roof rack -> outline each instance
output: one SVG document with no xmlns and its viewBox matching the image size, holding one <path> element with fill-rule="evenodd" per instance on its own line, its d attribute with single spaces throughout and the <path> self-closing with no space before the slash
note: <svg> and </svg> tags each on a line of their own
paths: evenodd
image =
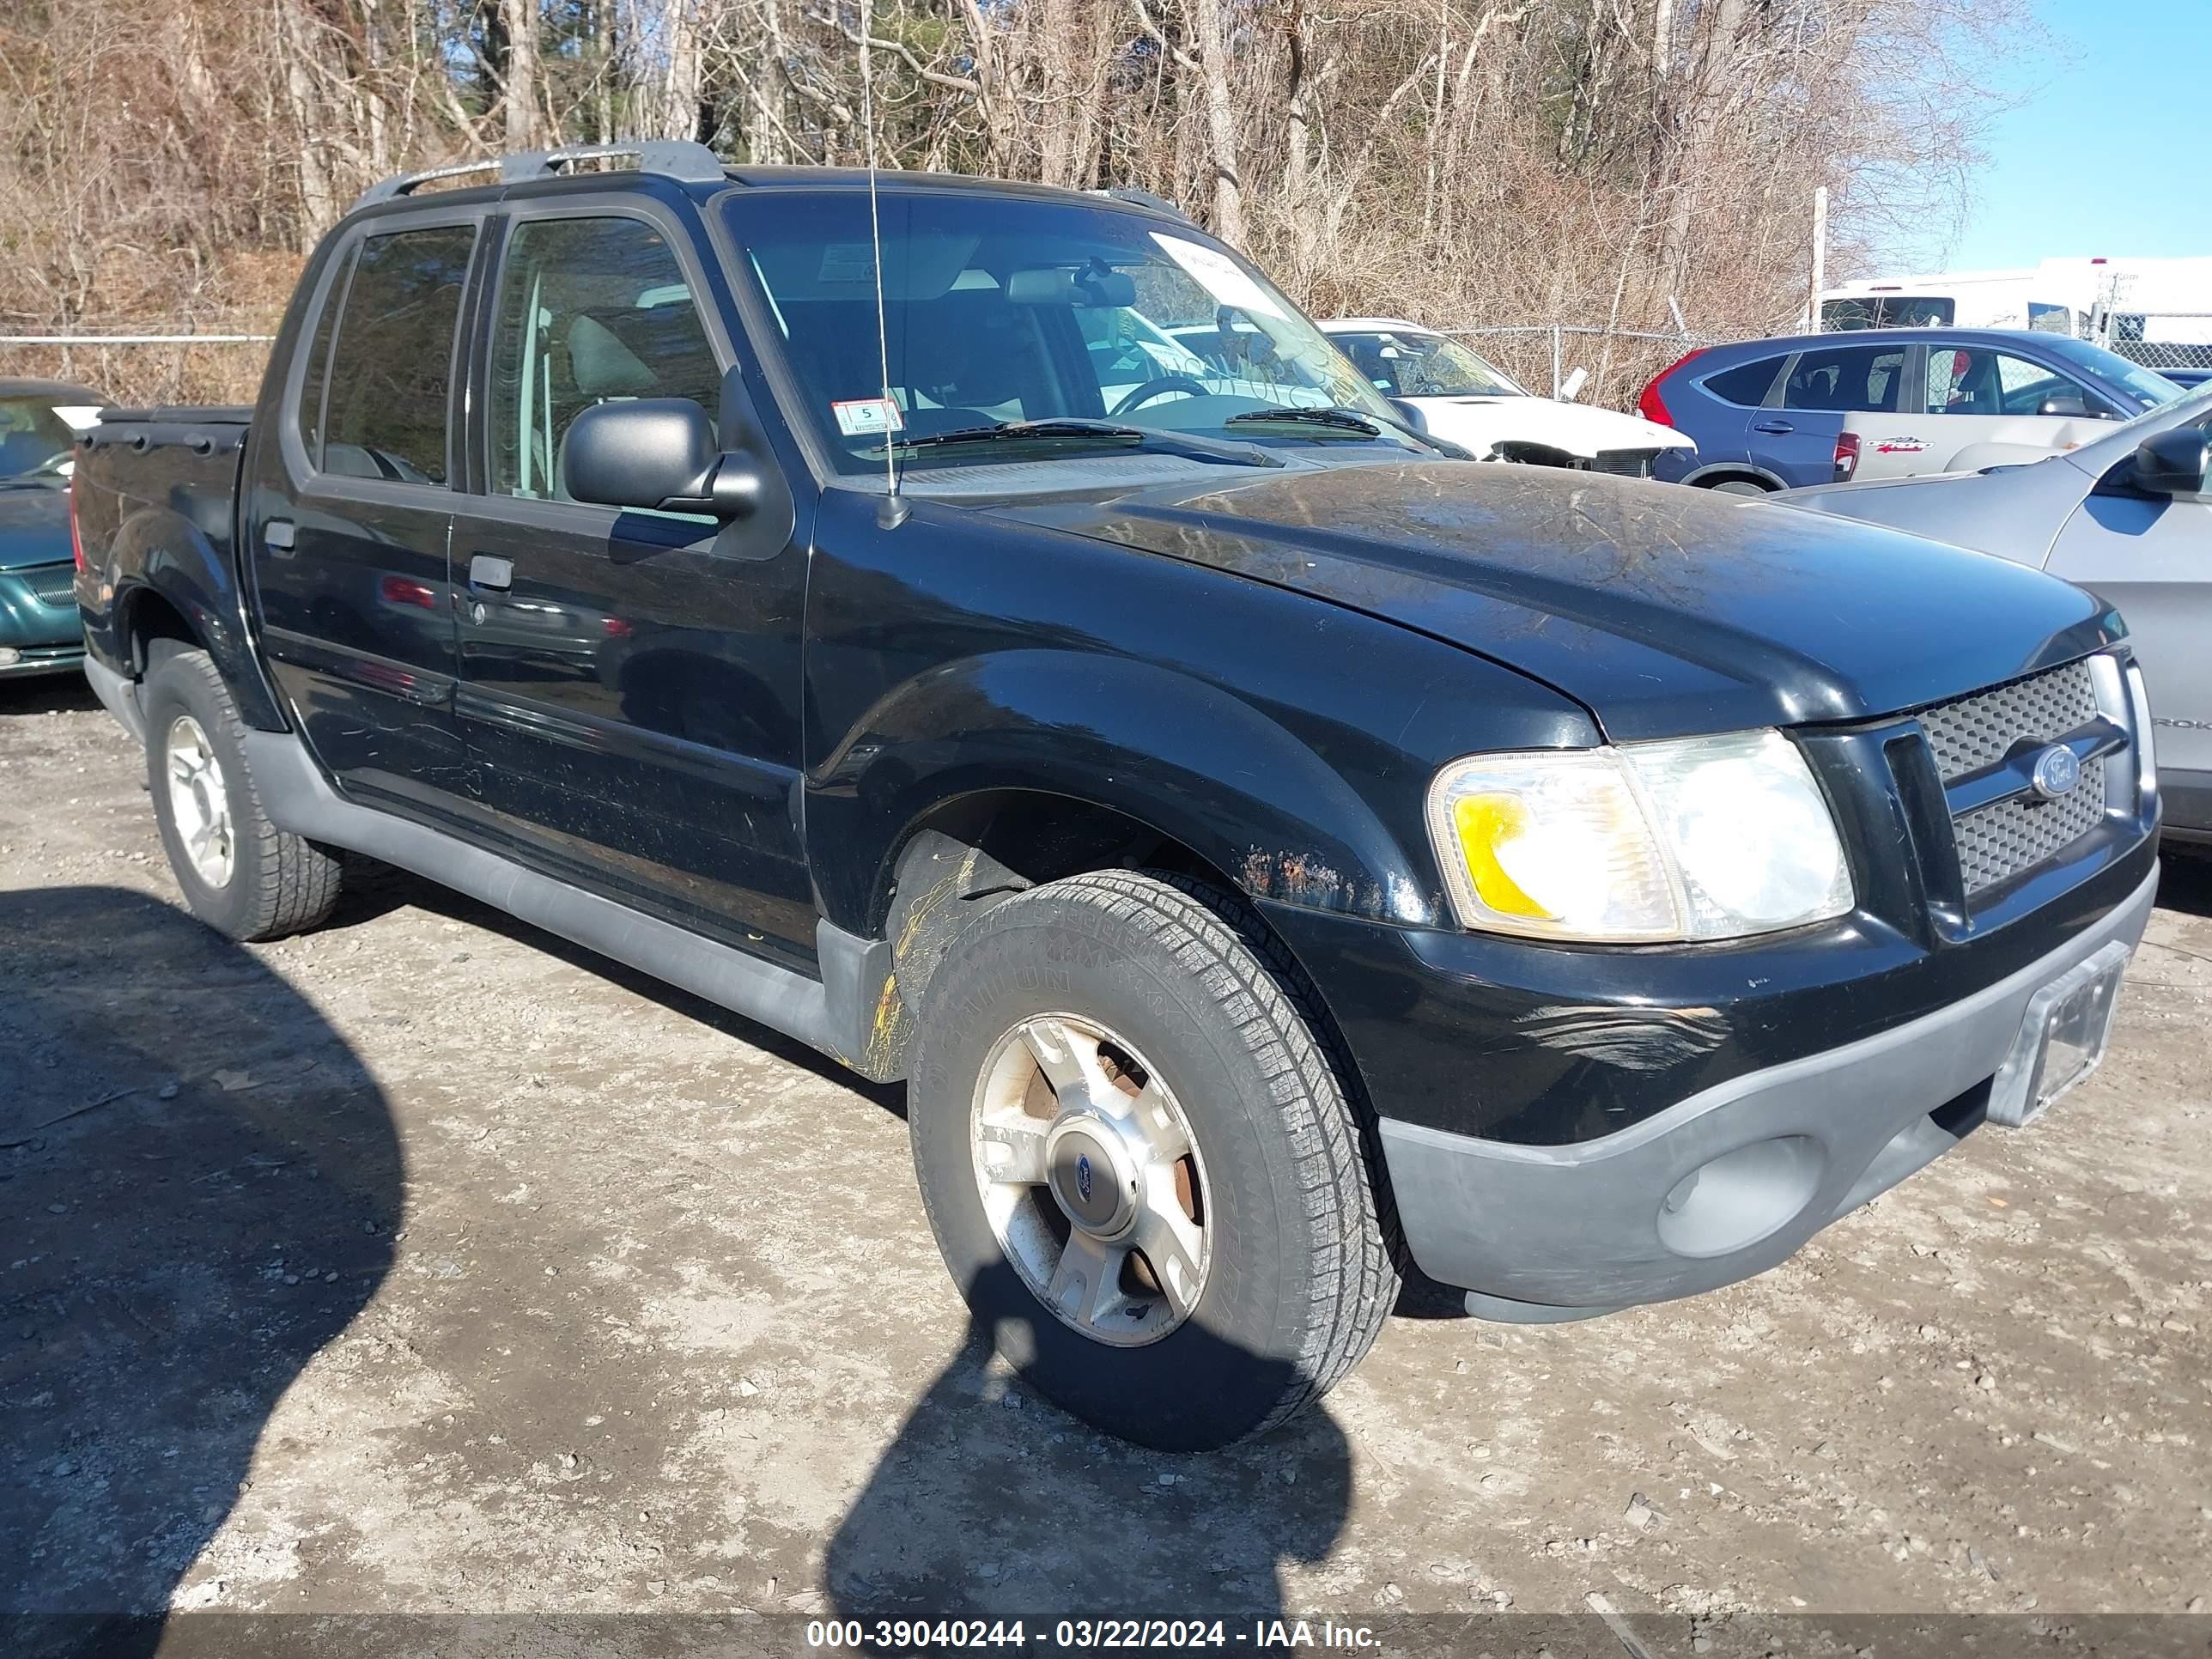
<svg viewBox="0 0 2212 1659">
<path fill-rule="evenodd" d="M 692 141 L 653 139 L 572 146 L 521 152 L 430 168 L 385 179 L 372 186 L 352 204 L 356 208 L 409 195 L 429 182 L 496 169 L 501 184 L 513 184 L 558 176 L 574 162 L 603 158 L 635 156 L 637 171 L 691 183 L 720 183 L 726 176 L 722 162 L 705 146 Z"/>
</svg>

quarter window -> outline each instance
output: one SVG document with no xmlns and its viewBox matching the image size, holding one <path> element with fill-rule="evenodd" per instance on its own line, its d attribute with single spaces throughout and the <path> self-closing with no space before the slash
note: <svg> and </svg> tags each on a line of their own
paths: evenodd
<svg viewBox="0 0 2212 1659">
<path fill-rule="evenodd" d="M 1706 391 L 1732 405 L 1753 408 L 1762 406 L 1772 388 L 1783 360 L 1770 356 L 1713 374 L 1701 382 Z"/>
<path fill-rule="evenodd" d="M 395 482 L 444 485 L 447 481 L 447 408 L 454 340 L 462 292 L 475 239 L 475 228 L 464 225 L 403 230 L 368 238 L 362 245 L 331 356 L 322 469 L 331 473 Z"/>
<path fill-rule="evenodd" d="M 560 473 L 562 441 L 575 416 L 597 404 L 643 397 L 690 398 L 715 416 L 721 372 L 678 260 L 663 236 L 643 221 L 621 216 L 524 220 L 511 234 L 500 285 L 490 362 L 490 486 L 493 493 L 539 499 L 568 500 Z"/>
<path fill-rule="evenodd" d="M 1904 348 L 1855 347 L 1806 351 L 1799 356 L 1785 386 L 1783 408 L 1796 410 L 1896 412 L 1904 356 Z"/>
</svg>

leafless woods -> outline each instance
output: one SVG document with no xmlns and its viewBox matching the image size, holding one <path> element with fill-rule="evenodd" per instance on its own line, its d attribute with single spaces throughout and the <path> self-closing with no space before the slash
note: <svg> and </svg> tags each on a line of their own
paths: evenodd
<svg viewBox="0 0 2212 1659">
<path fill-rule="evenodd" d="M 1832 190 L 1838 264 L 1868 246 L 1936 243 L 1960 208 L 1978 125 L 1996 107 L 1989 65 L 2023 43 L 1973 0 L 33 0 L 0 8 L 0 332 L 271 326 L 303 253 L 367 183 L 393 170 L 546 143 L 653 136 L 699 137 L 733 161 L 851 163 L 863 155 L 861 49 L 866 40 L 883 164 L 1155 191 L 1250 251 L 1313 310 L 1407 313 L 1441 325 L 1565 320 L 1667 326 L 1673 305 L 1692 329 L 1787 325 L 1804 301 L 1814 186 Z M 121 395 L 244 395 L 258 370 L 250 355 L 198 350 L 75 358 Z M 0 374 L 57 368 L 58 356 L 0 347 Z"/>
</svg>

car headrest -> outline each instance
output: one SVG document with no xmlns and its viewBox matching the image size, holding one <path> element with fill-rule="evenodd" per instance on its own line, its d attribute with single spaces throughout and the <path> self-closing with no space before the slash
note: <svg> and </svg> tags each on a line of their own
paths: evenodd
<svg viewBox="0 0 2212 1659">
<path fill-rule="evenodd" d="M 572 379 L 578 391 L 587 397 L 599 398 L 648 396 L 655 391 L 658 382 L 653 369 L 604 321 L 590 313 L 580 313 L 571 321 L 567 341 Z"/>
</svg>

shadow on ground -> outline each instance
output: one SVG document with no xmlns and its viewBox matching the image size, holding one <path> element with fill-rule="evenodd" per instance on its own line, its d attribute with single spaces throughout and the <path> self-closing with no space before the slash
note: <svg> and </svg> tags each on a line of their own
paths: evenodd
<svg viewBox="0 0 2212 1659">
<path fill-rule="evenodd" d="M 838 1616 L 867 1622 L 926 1618 L 1024 1619 L 1046 1630 L 1059 1618 L 1228 1619 L 1228 1643 L 1240 1628 L 1284 1613 L 1283 1565 L 1324 1559 L 1350 1514 L 1352 1480 L 1348 1441 L 1324 1406 L 1316 1406 L 1276 1431 L 1223 1453 L 1187 1457 L 1150 1452 L 1100 1434 L 1054 1408 L 991 1362 L 994 1335 L 1012 1352 L 1032 1346 L 1025 1319 L 1051 1319 L 1003 1263 L 986 1272 L 1001 1282 L 970 1287 L 972 1305 L 1032 1310 L 992 1322 L 971 1318 L 965 1343 L 921 1397 L 830 1540 L 825 1584 Z M 1194 1392 L 1221 1365 L 1234 1370 L 1250 1358 L 1192 1322 L 1168 1340 Z"/>
<path fill-rule="evenodd" d="M 23 714 L 88 711 L 100 708 L 97 699 L 82 672 L 73 671 L 12 678 L 0 677 L 0 720 Z"/>
<path fill-rule="evenodd" d="M 43 1651 L 149 1653 L 177 1584 L 231 1512 L 270 1412 L 296 1376 L 373 1297 L 389 1267 L 402 1210 L 402 1156 L 386 1103 L 365 1068 L 317 1011 L 250 954 L 155 899 L 113 888 L 70 887 L 0 894 L 0 1643 L 12 1656 Z"/>
</svg>

